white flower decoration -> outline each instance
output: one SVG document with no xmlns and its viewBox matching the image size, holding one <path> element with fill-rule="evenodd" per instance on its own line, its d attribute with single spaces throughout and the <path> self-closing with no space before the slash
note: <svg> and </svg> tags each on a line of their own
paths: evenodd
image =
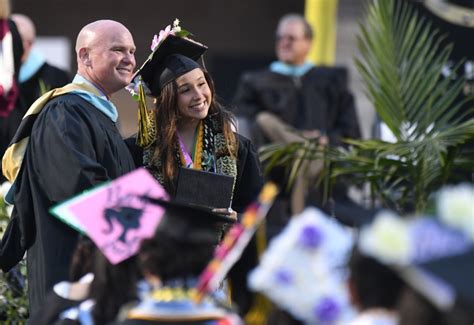
<svg viewBox="0 0 474 325">
<path fill-rule="evenodd" d="M 172 33 L 173 31 L 173 33 L 177 33 L 181 31 L 181 27 L 179 26 L 180 20 L 176 18 L 173 23 Z"/>
<path fill-rule="evenodd" d="M 389 211 L 382 211 L 376 218 L 372 225 L 362 229 L 360 237 L 359 246 L 362 252 L 370 256 L 390 264 L 399 264 L 404 265 L 410 262 L 411 250 L 411 239 L 409 233 L 409 226 L 407 222 L 395 214 Z"/>
<path fill-rule="evenodd" d="M 474 186 L 467 184 L 460 184 L 462 185 L 446 187 L 439 192 L 437 202 L 437 210 L 441 221 L 450 226 L 465 232 L 474 241 Z"/>
<path fill-rule="evenodd" d="M 348 319 L 352 318 L 352 311 L 345 285 L 347 272 L 344 267 L 353 244 L 353 237 L 350 231 L 344 228 L 334 220 L 328 217 L 318 210 L 313 208 L 308 208 L 300 215 L 294 217 L 281 233 L 272 240 L 268 248 L 263 255 L 259 265 L 249 276 L 248 283 L 250 288 L 263 293 L 279 306 L 307 324 L 323 323 L 338 324 L 346 324 Z"/>
<path fill-rule="evenodd" d="M 8 182 L 4 182 L 0 187 L 0 199 L 3 199 L 5 197 L 9 190 L 12 184 Z"/>
</svg>

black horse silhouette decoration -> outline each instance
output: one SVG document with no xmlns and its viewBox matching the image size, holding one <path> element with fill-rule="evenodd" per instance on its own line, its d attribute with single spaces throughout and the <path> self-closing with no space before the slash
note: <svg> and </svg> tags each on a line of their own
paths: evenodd
<svg viewBox="0 0 474 325">
<path fill-rule="evenodd" d="M 114 204 L 110 207 L 105 209 L 104 213 L 104 217 L 108 224 L 108 228 L 103 231 L 106 234 L 110 234 L 113 230 L 113 225 L 112 221 L 115 219 L 122 227 L 122 232 L 118 239 L 120 241 L 126 244 L 126 236 L 129 230 L 134 229 L 138 229 L 140 226 L 140 220 L 143 214 L 145 205 L 141 208 L 137 208 L 129 206 L 130 202 L 134 197 L 134 196 L 130 194 L 120 197 L 120 187 L 109 189 L 109 202 Z M 113 195 L 116 194 L 116 197 L 114 201 Z"/>
</svg>

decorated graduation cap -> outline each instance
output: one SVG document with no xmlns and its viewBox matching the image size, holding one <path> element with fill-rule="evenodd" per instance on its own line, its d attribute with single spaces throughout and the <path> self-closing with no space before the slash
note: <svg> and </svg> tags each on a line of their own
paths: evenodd
<svg viewBox="0 0 474 325">
<path fill-rule="evenodd" d="M 145 62 L 134 76 L 140 76 L 143 81 L 149 90 L 149 94 L 155 97 L 159 96 L 161 90 L 165 85 L 186 73 L 200 67 L 197 61 L 208 48 L 186 37 L 181 37 L 169 34 L 156 48 L 151 55 Z"/>
<path fill-rule="evenodd" d="M 152 52 L 133 77 L 132 82 L 127 88 L 139 102 L 139 129 L 137 141 L 140 146 L 145 147 L 151 144 L 154 138 L 155 132 L 154 120 L 151 112 L 148 111 L 146 107 L 145 95 L 150 95 L 154 97 L 158 97 L 163 87 L 167 84 L 184 74 L 201 66 L 197 63 L 208 47 L 187 37 L 191 34 L 179 26 L 179 21 L 177 18 L 173 23 L 173 28 L 169 25 L 157 35 L 154 36 L 151 47 Z"/>
<path fill-rule="evenodd" d="M 299 215 L 293 217 L 283 231 L 272 239 L 259 264 L 249 275 L 248 282 L 250 289 L 260 292 L 269 298 L 279 307 L 306 324 L 347 324 L 353 316 L 353 312 L 346 286 L 347 271 L 345 267 L 353 245 L 353 236 L 349 229 L 344 227 L 336 221 L 315 208 L 307 208 Z"/>
<path fill-rule="evenodd" d="M 162 218 L 165 211 L 163 207 L 147 202 L 141 198 L 146 194 L 166 201 L 169 197 L 162 187 L 145 169 L 141 168 L 114 180 L 87 191 L 52 208 L 51 213 L 81 233 L 87 235 L 95 244 L 112 264 L 117 264 L 137 253 L 143 239 L 153 237 L 157 226 Z"/>
<path fill-rule="evenodd" d="M 451 309 L 458 299 L 474 307 L 474 283 L 471 278 L 474 273 L 474 209 L 472 203 L 474 199 L 474 185 L 463 184 L 455 187 L 446 187 L 437 194 L 437 212 L 436 217 L 426 216 L 415 216 L 407 218 L 402 218 L 391 212 L 385 211 L 377 215 L 373 223 L 362 229 L 358 245 L 361 252 L 394 269 L 412 287 L 425 297 L 435 306 L 442 311 Z"/>
<path fill-rule="evenodd" d="M 156 198 L 148 196 L 143 196 L 143 200 L 150 203 L 165 209 L 165 212 L 161 221 L 156 230 L 156 236 L 164 235 L 169 238 L 182 242 L 191 243 L 203 243 L 218 244 L 221 229 L 220 225 L 232 223 L 236 221 L 229 217 L 214 213 L 211 210 L 187 205 L 181 202 L 165 200 L 161 198 Z"/>
</svg>

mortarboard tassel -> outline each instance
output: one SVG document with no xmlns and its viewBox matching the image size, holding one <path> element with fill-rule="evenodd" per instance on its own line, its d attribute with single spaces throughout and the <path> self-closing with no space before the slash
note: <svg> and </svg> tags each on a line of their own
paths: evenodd
<svg viewBox="0 0 474 325">
<path fill-rule="evenodd" d="M 145 148 L 149 146 L 154 142 L 156 135 L 156 129 L 155 114 L 147 109 L 145 93 L 142 81 L 140 81 L 138 85 L 138 101 L 139 105 L 138 114 L 138 121 L 139 125 L 138 127 L 137 144 L 141 147 Z"/>
</svg>

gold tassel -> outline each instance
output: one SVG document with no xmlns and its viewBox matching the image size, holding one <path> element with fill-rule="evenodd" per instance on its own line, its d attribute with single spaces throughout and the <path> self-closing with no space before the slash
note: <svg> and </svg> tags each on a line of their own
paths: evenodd
<svg viewBox="0 0 474 325">
<path fill-rule="evenodd" d="M 137 144 L 141 147 L 145 148 L 149 146 L 154 142 L 156 135 L 156 129 L 155 114 L 147 109 L 145 93 L 143 83 L 139 80 L 138 91 L 138 101 L 139 105 L 138 112 L 138 127 Z"/>
</svg>

